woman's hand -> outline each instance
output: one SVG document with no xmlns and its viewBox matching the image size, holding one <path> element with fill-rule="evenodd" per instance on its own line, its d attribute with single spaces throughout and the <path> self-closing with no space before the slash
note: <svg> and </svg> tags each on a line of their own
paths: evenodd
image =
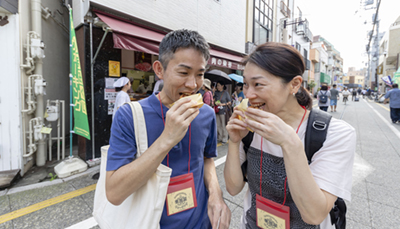
<svg viewBox="0 0 400 229">
<path fill-rule="evenodd" d="M 291 139 L 297 137 L 297 135 L 293 128 L 287 124 L 280 118 L 272 113 L 266 112 L 262 110 L 252 108 L 248 108 L 245 114 L 248 117 L 245 121 L 249 128 L 251 128 L 255 132 L 274 144 L 282 146 L 285 142 L 292 141 Z"/>
<path fill-rule="evenodd" d="M 231 142 L 235 143 L 239 142 L 248 134 L 249 130 L 247 129 L 248 125 L 243 121 L 238 119 L 238 115 L 244 117 L 244 113 L 235 107 L 231 117 L 226 127 L 227 131 L 228 131 L 229 137 Z"/>
</svg>

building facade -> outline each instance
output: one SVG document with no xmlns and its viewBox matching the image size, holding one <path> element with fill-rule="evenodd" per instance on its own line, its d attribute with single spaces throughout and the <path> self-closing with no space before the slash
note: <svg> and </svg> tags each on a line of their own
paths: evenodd
<svg viewBox="0 0 400 229">
<path fill-rule="evenodd" d="M 390 87 L 386 83 L 382 81 L 382 77 L 388 76 L 393 77 L 395 72 L 397 71 L 400 66 L 399 64 L 400 56 L 400 39 L 399 41 L 400 33 L 400 15 L 394 23 L 390 25 L 389 29 L 385 33 L 385 34 L 381 40 L 379 48 L 379 58 L 378 67 L 376 71 L 378 79 L 379 85 L 379 90 L 382 92 L 386 92 Z"/>
</svg>

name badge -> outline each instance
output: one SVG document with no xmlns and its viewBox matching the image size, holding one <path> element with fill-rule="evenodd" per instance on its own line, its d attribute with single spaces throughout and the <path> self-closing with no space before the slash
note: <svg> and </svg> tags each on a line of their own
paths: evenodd
<svg viewBox="0 0 400 229">
<path fill-rule="evenodd" d="M 193 173 L 185 174 L 171 178 L 170 181 L 167 192 L 166 202 L 167 208 L 167 215 L 169 216 L 181 212 L 197 207 L 197 202 L 195 188 L 194 184 Z"/>
<path fill-rule="evenodd" d="M 286 206 L 276 203 L 261 196 L 256 193 L 256 206 L 257 222 L 257 226 L 264 229 L 290 229 L 290 207 Z"/>
</svg>

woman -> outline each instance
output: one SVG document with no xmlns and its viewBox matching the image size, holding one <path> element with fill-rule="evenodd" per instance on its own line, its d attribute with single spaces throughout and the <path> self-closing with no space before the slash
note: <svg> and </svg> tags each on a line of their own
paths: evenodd
<svg viewBox="0 0 400 229">
<path fill-rule="evenodd" d="M 213 106 L 213 96 L 211 90 L 211 81 L 208 79 L 204 79 L 202 88 L 204 92 L 203 97 L 203 102 L 211 107 Z"/>
<path fill-rule="evenodd" d="M 302 86 L 302 76 L 305 70 L 303 59 L 299 52 L 289 45 L 273 42 L 269 42 L 259 46 L 245 59 L 244 82 L 244 93 L 251 105 L 258 108 L 248 108 L 246 113 L 242 112 L 236 107 L 227 127 L 230 139 L 224 174 L 227 191 L 232 195 L 236 195 L 241 192 L 245 184 L 240 165 L 247 160 L 246 176 L 249 188 L 245 196 L 243 216 L 241 222 L 241 228 L 257 228 L 257 205 L 259 197 L 270 200 L 281 206 L 283 202 L 290 208 L 289 215 L 291 228 L 320 228 L 329 228 L 330 221 L 329 213 L 338 196 L 350 201 L 352 171 L 355 149 L 355 132 L 353 128 L 343 121 L 332 118 L 328 130 L 326 139 L 321 149 L 315 153 L 309 166 L 303 144 L 309 114 L 312 107 L 312 101 L 307 91 Z M 253 129 L 254 133 L 253 140 L 246 154 L 243 149 L 241 141 L 249 132 L 247 128 Z M 238 119 L 238 115 L 244 117 L 248 117 L 243 121 Z"/>
<path fill-rule="evenodd" d="M 245 97 L 242 90 L 243 90 L 243 85 L 242 83 L 238 83 L 235 87 L 235 91 L 232 94 L 233 103 L 233 107 L 234 107 L 240 104 L 240 103 Z"/>
<path fill-rule="evenodd" d="M 121 77 L 121 78 L 117 80 L 114 84 L 114 86 L 117 92 L 119 91 L 119 92 L 116 97 L 115 101 L 114 108 L 112 116 L 112 120 L 114 117 L 116 112 L 119 108 L 121 106 L 126 103 L 128 103 L 130 102 L 130 98 L 127 92 L 130 88 L 131 90 L 131 82 L 133 82 L 133 80 L 126 77 Z"/>
<path fill-rule="evenodd" d="M 328 86 L 326 85 L 322 85 L 320 90 L 317 95 L 318 103 L 319 108 L 324 111 L 327 111 L 329 106 L 329 102 L 328 104 L 329 99 L 328 99 L 331 95 L 330 96 L 330 91 L 328 91 Z"/>
<path fill-rule="evenodd" d="M 216 92 L 215 90 L 214 96 L 215 106 L 218 106 L 219 110 L 216 114 L 217 126 L 217 136 L 218 142 L 220 142 L 224 144 L 227 143 L 228 139 L 228 134 L 226 129 L 226 125 L 225 114 L 229 108 L 229 106 L 231 103 L 230 96 L 228 92 L 226 91 L 226 87 L 222 82 L 218 82 L 217 85 Z"/>
</svg>

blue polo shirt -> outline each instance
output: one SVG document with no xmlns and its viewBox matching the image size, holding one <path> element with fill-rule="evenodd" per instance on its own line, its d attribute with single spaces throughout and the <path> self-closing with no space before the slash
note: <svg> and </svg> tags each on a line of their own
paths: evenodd
<svg viewBox="0 0 400 229">
<path fill-rule="evenodd" d="M 217 156 L 217 134 L 215 112 L 210 106 L 201 106 L 199 115 L 191 122 L 191 151 L 190 172 L 193 173 L 197 200 L 197 207 L 192 209 L 169 216 L 167 214 L 165 204 L 160 223 L 161 228 L 211 228 L 210 220 L 207 214 L 208 190 L 207 192 L 204 182 L 204 157 L 210 158 Z M 108 152 L 107 167 L 107 171 L 113 171 L 131 162 L 135 159 L 136 151 L 136 145 L 134 128 L 132 114 L 129 104 L 125 104 L 118 109 L 114 118 L 111 129 L 110 146 Z M 146 125 L 149 147 L 159 137 L 164 129 L 164 125 L 161 113 L 160 102 L 156 96 L 157 92 L 146 99 L 139 101 L 143 109 Z M 188 152 L 189 136 L 189 128 L 183 140 L 173 147 L 169 153 L 169 167 L 172 168 L 172 177 L 188 173 L 188 164 L 189 156 Z M 166 106 L 162 105 L 165 118 L 168 110 Z M 165 157 L 162 164 L 167 165 L 167 157 Z"/>
<path fill-rule="evenodd" d="M 390 107 L 393 108 L 400 108 L 400 89 L 396 88 L 393 88 L 385 94 L 385 98 L 390 98 L 389 103 Z"/>
</svg>

